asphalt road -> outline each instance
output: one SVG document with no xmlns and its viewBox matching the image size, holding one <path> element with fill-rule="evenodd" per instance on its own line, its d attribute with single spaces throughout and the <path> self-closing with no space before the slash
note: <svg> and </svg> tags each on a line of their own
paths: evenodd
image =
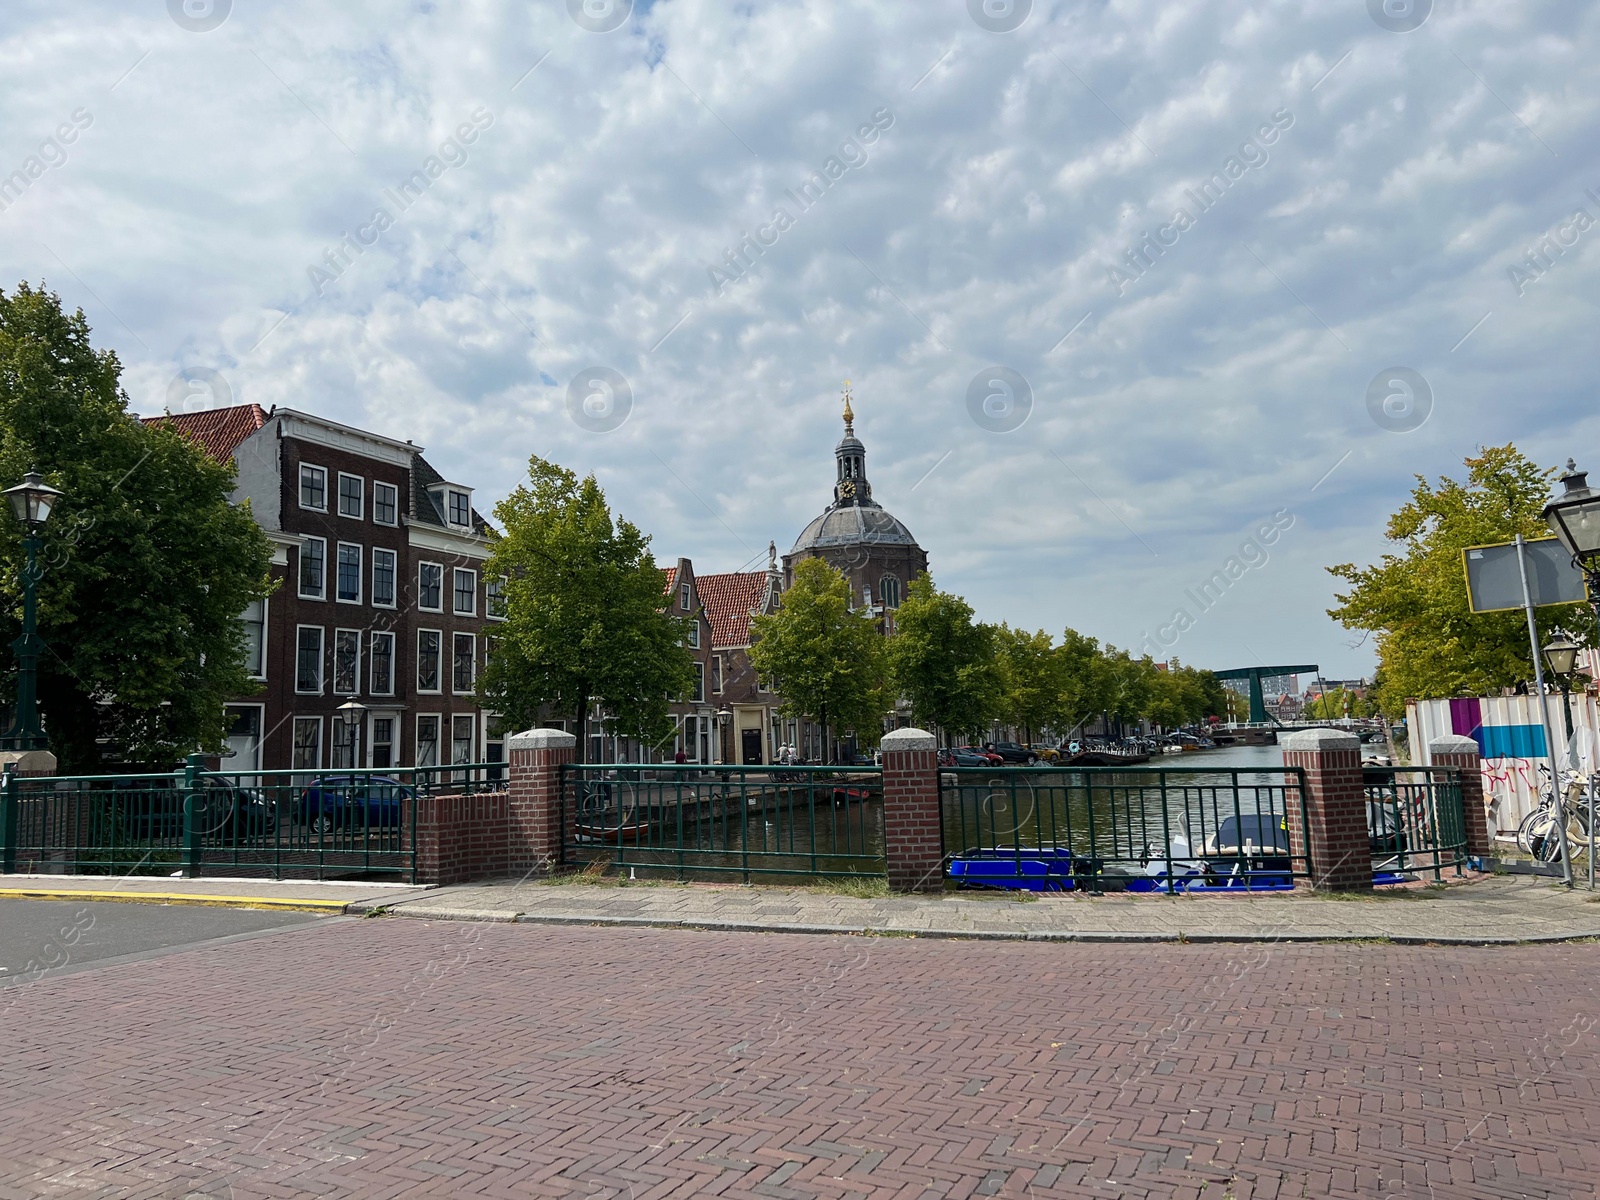
<svg viewBox="0 0 1600 1200">
<path fill-rule="evenodd" d="M 290 1197 L 569 1197 L 586 1200 L 876 1200 L 1133 1196 L 1143 1200 L 1487 1200 L 1592 1198 L 1600 1166 L 1600 945 L 1476 948 L 1379 945 L 1072 945 L 338 919 L 285 928 L 293 917 L 129 907 L 106 920 L 178 922 L 199 935 L 274 920 L 284 932 L 209 943 L 104 970 L 86 969 L 0 990 L 0 1199 L 285 1200 Z"/>
<path fill-rule="evenodd" d="M 70 973 L 92 966 L 156 956 L 220 939 L 236 938 L 329 919 L 316 914 L 137 903 L 0 899 L 0 985 Z"/>
</svg>

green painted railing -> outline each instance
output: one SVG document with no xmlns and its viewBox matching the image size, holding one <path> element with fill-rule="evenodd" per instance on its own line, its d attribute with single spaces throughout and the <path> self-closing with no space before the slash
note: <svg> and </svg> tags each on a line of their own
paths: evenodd
<svg viewBox="0 0 1600 1200">
<path fill-rule="evenodd" d="M 206 771 L 198 755 L 172 773 L 26 778 L 7 773 L 0 782 L 0 865 L 6 872 L 115 875 L 228 874 L 317 878 L 397 876 L 416 881 L 416 800 L 419 795 L 503 790 L 506 785 L 506 763 L 478 763 L 422 768 L 304 771 Z"/>
<path fill-rule="evenodd" d="M 1056 885 L 1094 891 L 1137 889 L 1174 892 L 1197 882 L 1221 886 L 1256 886 L 1310 875 L 1310 853 L 1293 853 L 1288 829 L 1291 808 L 1304 828 L 1303 774 L 1296 768 L 1243 770 L 1141 767 L 960 768 L 940 770 L 944 850 L 953 875 L 972 883 L 1037 876 Z"/>
<path fill-rule="evenodd" d="M 1464 799 L 1458 770 L 1451 768 L 1393 767 L 1368 767 L 1363 770 L 1369 838 L 1375 871 L 1431 872 L 1437 881 L 1448 868 L 1460 876 L 1468 858 Z"/>
<path fill-rule="evenodd" d="M 874 767 L 769 767 L 605 764 L 564 766 L 561 790 L 562 862 L 579 867 L 599 864 L 647 877 L 669 876 L 679 879 L 730 877 L 881 876 L 885 873 L 881 771 Z"/>
</svg>

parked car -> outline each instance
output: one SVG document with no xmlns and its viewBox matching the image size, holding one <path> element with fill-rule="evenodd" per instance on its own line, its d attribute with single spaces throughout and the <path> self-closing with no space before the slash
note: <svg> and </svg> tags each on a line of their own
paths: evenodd
<svg viewBox="0 0 1600 1200">
<path fill-rule="evenodd" d="M 981 764 L 974 765 L 986 765 L 999 766 L 1004 764 L 1004 758 L 997 753 L 986 749 L 974 746 L 955 747 L 958 752 L 962 752 L 980 757 L 985 761 Z"/>
<path fill-rule="evenodd" d="M 942 749 L 939 754 L 939 764 L 943 767 L 987 767 L 993 765 L 989 756 L 972 750 L 966 746 Z"/>
<path fill-rule="evenodd" d="M 1040 757 L 1038 752 L 1015 742 L 997 742 L 995 743 L 985 743 L 984 749 L 989 753 L 999 755 L 1002 761 L 1008 763 L 1023 763 L 1027 765 L 1036 765 Z"/>
<path fill-rule="evenodd" d="M 256 792 L 239 787 L 223 776 L 202 775 L 193 826 L 205 840 L 231 842 L 272 833 L 276 827 L 276 812 Z M 111 803 L 123 830 L 137 840 L 180 838 L 185 834 L 185 791 L 176 779 L 171 783 L 145 779 L 118 779 L 111 784 Z"/>
<path fill-rule="evenodd" d="M 413 788 L 389 777 L 357 775 L 331 775 L 315 778 L 295 801 L 294 817 L 297 822 L 309 826 L 313 833 L 324 835 L 344 827 L 400 827 L 405 806 L 415 801 L 416 794 Z"/>
</svg>

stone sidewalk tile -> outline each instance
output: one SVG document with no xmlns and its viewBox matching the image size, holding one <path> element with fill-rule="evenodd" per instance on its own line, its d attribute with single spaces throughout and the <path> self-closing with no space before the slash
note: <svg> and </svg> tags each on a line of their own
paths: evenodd
<svg viewBox="0 0 1600 1200">
<path fill-rule="evenodd" d="M 903 934 L 923 937 L 1047 941 L 1247 941 L 1388 940 L 1402 942 L 1489 944 L 1600 937 L 1600 907 L 1583 888 L 1568 891 L 1542 879 L 1524 876 L 1479 877 L 1471 881 L 1353 898 L 1332 898 L 1306 893 L 1241 896 L 1102 896 L 988 893 L 860 898 L 809 888 L 691 884 L 552 884 L 534 881 L 462 885 L 389 901 L 360 901 L 350 907 L 357 912 L 381 905 L 396 915 L 441 920 L 481 920 L 644 927 L 687 927 L 725 931 Z"/>
</svg>

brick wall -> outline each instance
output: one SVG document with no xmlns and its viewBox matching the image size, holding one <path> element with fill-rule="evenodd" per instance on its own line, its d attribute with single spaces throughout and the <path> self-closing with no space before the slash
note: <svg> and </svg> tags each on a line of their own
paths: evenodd
<svg viewBox="0 0 1600 1200">
<path fill-rule="evenodd" d="M 417 869 L 419 879 L 432 885 L 447 885 L 476 879 L 502 877 L 509 874 L 512 857 L 508 792 L 467 795 L 424 795 L 416 800 Z"/>
<path fill-rule="evenodd" d="M 1281 740 L 1285 767 L 1299 767 L 1305 772 L 1304 821 L 1300 814 L 1301 798 L 1295 785 L 1289 786 L 1287 800 L 1292 854 L 1310 854 L 1312 886 L 1320 890 L 1359 890 L 1372 888 L 1372 875 L 1366 804 L 1358 739 L 1355 735 L 1332 730 L 1313 730 L 1288 735 Z"/>
<path fill-rule="evenodd" d="M 917 729 L 901 729 L 886 735 L 882 742 L 883 812 L 887 874 L 890 887 L 898 891 L 937 892 L 943 889 L 943 843 L 939 793 L 937 757 L 933 735 Z"/>
<path fill-rule="evenodd" d="M 1432 740 L 1429 745 L 1431 764 L 1436 767 L 1453 768 L 1459 772 L 1461 788 L 1468 855 L 1483 859 L 1493 854 L 1494 846 L 1485 802 L 1479 748 L 1472 738 L 1459 735 L 1445 735 Z"/>
</svg>

